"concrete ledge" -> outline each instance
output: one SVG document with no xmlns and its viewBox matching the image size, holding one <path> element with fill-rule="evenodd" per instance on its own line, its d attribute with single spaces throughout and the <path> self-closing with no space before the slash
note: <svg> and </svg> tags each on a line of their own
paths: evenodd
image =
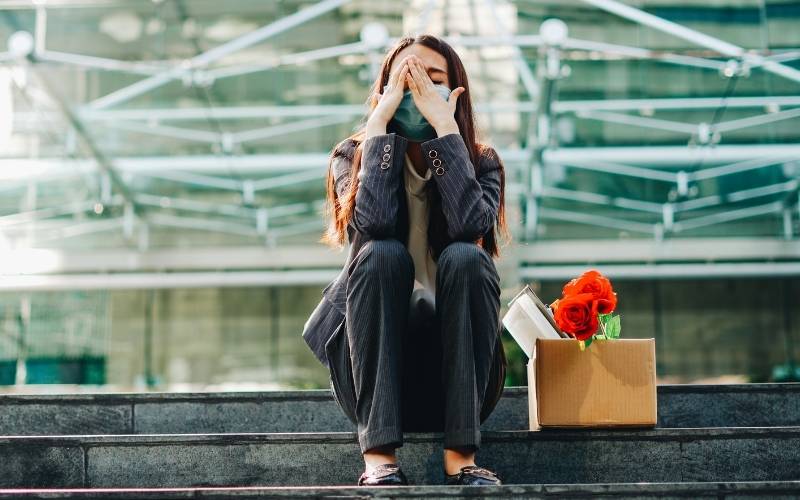
<svg viewBox="0 0 800 500">
<path fill-rule="evenodd" d="M 284 433 L 16 437 L 0 438 L 0 456 L 14 458 L 0 461 L 0 488 L 42 487 L 166 487 L 221 486 L 353 485 L 364 466 L 354 432 L 334 433 Z M 557 483 L 725 481 L 783 481 L 800 479 L 800 427 L 610 430 L 484 431 L 477 462 L 495 470 L 507 484 Z M 407 433 L 397 455 L 408 477 L 416 484 L 442 484 L 442 433 Z"/>
<path fill-rule="evenodd" d="M 87 498 L 110 499 L 163 499 L 206 498 L 222 499 L 233 498 L 388 498 L 465 498 L 480 497 L 503 498 L 553 498 L 595 496 L 623 496 L 630 499 L 662 498 L 667 495 L 699 499 L 714 499 L 759 497 L 775 499 L 782 498 L 795 498 L 800 489 L 800 481 L 777 481 L 773 482 L 747 482 L 629 483 L 566 484 L 537 484 L 490 486 L 455 486 L 433 485 L 429 486 L 365 487 L 344 486 L 280 487 L 169 488 L 159 489 L 68 489 L 0 490 L 0 498 L 63 499 Z"/>
<path fill-rule="evenodd" d="M 111 434 L 253 432 L 324 432 L 355 431 L 354 427 L 334 402 L 329 389 L 262 392 L 201 393 L 128 393 L 60 395 L 0 395 L 0 435 Z M 700 385 L 682 384 L 658 386 L 658 427 L 743 427 L 800 425 L 800 383 Z M 527 387 L 505 387 L 503 398 L 482 427 L 486 430 L 524 430 L 528 428 Z"/>
</svg>

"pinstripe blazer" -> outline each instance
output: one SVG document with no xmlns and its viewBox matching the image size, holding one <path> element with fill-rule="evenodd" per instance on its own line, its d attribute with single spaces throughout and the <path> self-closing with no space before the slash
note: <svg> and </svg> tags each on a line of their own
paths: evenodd
<svg viewBox="0 0 800 500">
<path fill-rule="evenodd" d="M 354 213 L 347 230 L 350 247 L 346 263 L 339 275 L 323 289 L 322 298 L 304 325 L 302 336 L 319 361 L 329 367 L 326 345 L 344 325 L 347 281 L 355 257 L 365 242 L 372 239 L 395 238 L 406 244 L 408 236 L 408 218 L 406 200 L 403 192 L 404 158 L 408 142 L 405 137 L 393 132 L 370 137 L 364 140 Z M 492 230 L 496 221 L 500 195 L 500 165 L 496 152 L 491 148 L 481 158 L 477 177 L 466 145 L 460 133 L 450 133 L 421 143 L 421 150 L 441 196 L 441 208 L 447 224 L 447 240 L 476 242 L 480 237 Z M 351 159 L 335 155 L 330 165 L 333 171 L 337 196 L 341 199 L 350 187 Z"/>
</svg>

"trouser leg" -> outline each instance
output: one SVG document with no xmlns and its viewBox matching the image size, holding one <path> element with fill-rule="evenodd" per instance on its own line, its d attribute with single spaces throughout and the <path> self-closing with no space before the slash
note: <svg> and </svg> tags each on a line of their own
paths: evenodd
<svg viewBox="0 0 800 500">
<path fill-rule="evenodd" d="M 499 276 L 490 255 L 475 243 L 453 242 L 442 251 L 437 262 L 436 293 L 436 312 L 440 326 L 443 349 L 442 378 L 445 391 L 444 448 L 469 447 L 477 450 L 480 445 L 480 413 L 486 391 L 498 335 L 500 331 L 499 313 L 500 309 L 500 289 Z"/>
<path fill-rule="evenodd" d="M 371 448 L 387 445 L 402 446 L 402 419 L 401 410 L 402 338 L 407 322 L 409 297 L 413 286 L 414 273 L 413 260 L 404 245 L 395 239 L 369 240 L 360 250 L 348 279 L 346 307 L 346 326 L 356 399 L 355 412 L 357 417 L 358 439 L 362 453 Z"/>
<path fill-rule="evenodd" d="M 403 430 L 410 432 L 442 432 L 444 428 L 444 393 L 441 377 L 442 355 L 442 344 L 440 338 L 440 331 L 436 319 L 432 301 L 423 298 L 424 293 L 417 296 L 413 291 L 407 330 L 404 341 L 403 394 Z"/>
</svg>

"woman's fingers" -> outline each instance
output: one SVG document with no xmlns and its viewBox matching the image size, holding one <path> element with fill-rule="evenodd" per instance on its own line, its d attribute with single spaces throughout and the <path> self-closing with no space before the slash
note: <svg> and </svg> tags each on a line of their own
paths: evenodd
<svg viewBox="0 0 800 500">
<path fill-rule="evenodd" d="M 416 70 L 415 65 L 413 59 L 408 61 L 409 71 L 409 86 L 413 85 L 412 91 L 419 92 L 419 85 L 417 79 Z"/>
<path fill-rule="evenodd" d="M 390 90 L 395 91 L 401 94 L 405 91 L 405 86 L 406 78 L 409 73 L 409 70 L 406 58 L 400 64 L 394 71 L 390 76 L 388 81 L 390 86 Z"/>
<path fill-rule="evenodd" d="M 402 94 L 404 90 L 404 84 L 405 76 L 407 73 L 407 69 L 404 64 L 402 67 L 396 69 L 394 73 L 390 75 L 390 77 L 387 81 L 386 89 L 382 94 L 393 94 L 398 93 Z"/>
<path fill-rule="evenodd" d="M 414 60 L 411 64 L 411 70 L 414 77 L 414 80 L 418 90 L 421 93 L 427 89 L 423 76 L 422 71 L 421 65 L 418 61 Z"/>
<path fill-rule="evenodd" d="M 400 61 L 399 65 L 396 69 L 395 78 L 402 84 L 404 80 L 399 77 L 404 71 L 408 74 L 408 67 L 409 55 Z"/>
<path fill-rule="evenodd" d="M 457 101 L 458 97 L 466 91 L 465 87 L 459 86 L 451 92 L 448 102 L 450 106 L 451 113 L 454 114 L 457 105 Z"/>
<path fill-rule="evenodd" d="M 398 88 L 403 91 L 405 84 L 406 76 L 408 73 L 408 65 L 404 63 L 402 67 L 398 73 L 396 81 Z"/>
<path fill-rule="evenodd" d="M 409 86 L 410 90 L 412 91 L 412 95 L 419 95 L 419 91 L 414 76 L 409 72 L 407 79 Z"/>
<path fill-rule="evenodd" d="M 416 62 L 416 66 L 418 70 L 418 73 L 420 85 L 422 87 L 429 92 L 433 92 L 434 85 L 431 79 L 427 73 L 426 69 L 424 65 L 421 61 L 417 60 Z"/>
</svg>

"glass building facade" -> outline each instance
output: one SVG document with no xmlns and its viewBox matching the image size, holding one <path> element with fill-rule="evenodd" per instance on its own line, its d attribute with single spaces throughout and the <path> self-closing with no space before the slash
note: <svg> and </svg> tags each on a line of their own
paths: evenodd
<svg viewBox="0 0 800 500">
<path fill-rule="evenodd" d="M 512 236 L 496 263 L 501 274 L 503 307 L 527 282 L 546 300 L 556 299 L 564 282 L 593 266 L 611 278 L 618 292 L 623 337 L 656 338 L 659 381 L 785 381 L 800 358 L 800 208 L 800 4 L 792 1 L 532 1 L 466 0 L 397 2 L 349 0 L 263 2 L 252 0 L 162 2 L 153 0 L 63 0 L 41 4 L 11 0 L 0 3 L 0 387 L 34 390 L 53 385 L 174 390 L 217 387 L 327 388 L 327 375 L 299 336 L 325 285 L 338 274 L 347 254 L 322 245 L 325 176 L 330 150 L 364 119 L 366 98 L 387 49 L 403 34 L 432 33 L 450 42 L 466 65 L 481 141 L 496 147 L 506 167 L 506 208 Z M 524 385 L 524 356 L 504 332 L 510 363 L 507 385 Z"/>
</svg>

